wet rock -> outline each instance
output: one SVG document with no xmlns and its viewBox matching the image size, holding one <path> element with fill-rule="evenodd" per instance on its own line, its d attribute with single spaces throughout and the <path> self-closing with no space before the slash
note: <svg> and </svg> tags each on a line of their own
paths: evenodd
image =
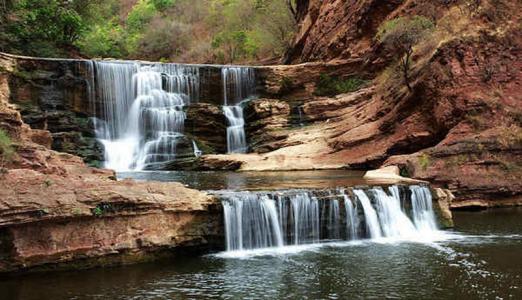
<svg viewBox="0 0 522 300">
<path fill-rule="evenodd" d="M 439 220 L 439 224 L 444 228 L 453 228 L 454 224 L 451 209 L 450 211 L 451 205 L 455 198 L 453 194 L 447 189 L 436 188 L 432 189 L 432 193 L 434 202 L 434 210 Z"/>
<path fill-rule="evenodd" d="M 200 103 L 196 104 L 192 104 L 187 107 L 185 126 L 185 133 L 196 140 L 199 148 L 206 154 L 226 153 L 227 149 L 226 130 L 226 118 L 220 106 L 206 103 Z"/>
</svg>

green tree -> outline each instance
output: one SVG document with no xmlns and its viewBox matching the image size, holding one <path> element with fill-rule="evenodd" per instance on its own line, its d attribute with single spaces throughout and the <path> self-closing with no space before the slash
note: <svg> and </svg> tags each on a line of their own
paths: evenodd
<svg viewBox="0 0 522 300">
<path fill-rule="evenodd" d="M 113 58 L 125 57 L 127 54 L 125 47 L 124 32 L 123 28 L 114 20 L 103 23 L 93 25 L 76 44 L 81 49 L 83 53 L 91 57 L 115 57 Z"/>
<path fill-rule="evenodd" d="M 420 40 L 424 39 L 429 32 L 433 29 L 434 25 L 432 21 L 422 16 L 416 16 L 412 17 L 400 17 L 383 23 L 379 28 L 377 35 L 377 39 L 384 44 L 390 49 L 395 52 L 396 55 L 400 56 L 400 66 L 406 86 L 411 91 L 412 89 L 410 79 L 411 58 L 414 51 L 414 47 Z"/>
<path fill-rule="evenodd" d="M 66 1 L 50 0 L 20 0 L 14 3 L 12 10 L 12 15 L 7 29 L 9 36 L 12 40 L 14 47 L 27 50 L 28 54 L 38 54 L 45 49 L 44 54 L 51 55 L 55 55 L 59 47 L 72 45 L 80 36 L 84 27 L 84 24 L 81 17 L 72 7 L 71 3 Z"/>
</svg>

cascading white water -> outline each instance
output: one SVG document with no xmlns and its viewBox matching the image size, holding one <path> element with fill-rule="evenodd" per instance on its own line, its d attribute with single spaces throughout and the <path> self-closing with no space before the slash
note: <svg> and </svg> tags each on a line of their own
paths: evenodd
<svg viewBox="0 0 522 300">
<path fill-rule="evenodd" d="M 228 198 L 223 202 L 225 219 L 228 220 L 225 225 L 226 239 L 227 249 L 239 250 L 283 246 L 283 240 L 275 205 L 275 201 L 265 196 L 260 198 L 247 194 L 238 194 Z"/>
<path fill-rule="evenodd" d="M 256 90 L 255 69 L 248 67 L 223 67 L 222 70 L 223 94 L 224 99 L 223 100 L 224 106 L 235 105 L 244 100 L 251 97 L 255 94 Z"/>
<path fill-rule="evenodd" d="M 419 231 L 427 232 L 431 232 L 437 229 L 436 220 L 432 205 L 432 196 L 430 192 L 427 188 L 420 186 L 409 186 L 410 190 L 412 193 L 412 210 L 413 218 L 415 225 Z"/>
<path fill-rule="evenodd" d="M 201 66 L 123 61 L 90 61 L 86 65 L 86 70 L 91 73 L 89 95 L 92 111 L 96 113 L 93 118 L 96 136 L 104 146 L 105 154 L 105 167 L 121 171 L 126 171 L 164 168 L 165 164 L 178 158 L 184 158 L 189 154 L 191 141 L 184 135 L 185 111 L 186 106 L 199 101 L 200 83 L 200 70 Z M 256 88 L 254 68 L 226 66 L 220 70 L 223 81 L 224 106 L 223 110 L 228 123 L 227 133 L 228 153 L 243 153 L 247 151 L 242 102 L 254 96 Z M 202 153 L 192 141 L 192 152 L 196 157 Z"/>
<path fill-rule="evenodd" d="M 284 245 L 297 245 L 318 243 L 322 240 L 352 240 L 362 238 L 396 238 L 412 240 L 422 240 L 426 234 L 436 232 L 435 214 L 428 202 L 432 200 L 429 188 L 422 186 L 410 186 L 411 192 L 402 195 L 411 195 L 410 199 L 413 209 L 413 220 L 410 220 L 400 202 L 401 192 L 397 186 L 391 186 L 389 195 L 384 189 L 378 187 L 367 190 L 354 189 L 353 193 L 358 201 L 353 202 L 343 189 L 329 191 L 326 197 L 322 191 L 289 190 L 271 193 L 265 192 L 221 192 L 217 194 L 222 200 L 225 213 L 225 226 L 227 246 L 228 251 L 248 250 L 271 247 L 280 247 Z M 345 207 L 341 211 L 341 202 Z"/>
<path fill-rule="evenodd" d="M 357 208 L 352 200 L 342 190 L 341 195 L 342 193 L 345 207 L 346 221 L 346 239 L 350 240 L 354 240 L 358 239 L 358 229 L 359 219 L 357 213 Z"/>
<path fill-rule="evenodd" d="M 225 115 L 228 122 L 227 133 L 227 147 L 228 153 L 246 153 L 247 151 L 246 136 L 244 127 L 245 125 L 245 121 L 243 115 L 243 108 L 239 105 L 235 106 L 223 106 L 223 110 Z"/>
<path fill-rule="evenodd" d="M 99 97 L 103 104 L 103 110 L 101 118 L 105 121 L 96 122 L 96 133 L 105 148 L 106 167 L 120 171 L 133 170 L 139 170 L 173 160 L 176 156 L 176 147 L 183 134 L 185 118 L 184 106 L 198 99 L 199 87 L 199 71 L 197 67 L 172 64 L 143 64 L 135 62 L 112 62 L 100 61 L 95 63 L 96 79 Z"/>
<path fill-rule="evenodd" d="M 255 73 L 253 68 L 245 67 L 224 67 L 222 70 L 223 94 L 223 110 L 228 123 L 227 132 L 227 145 L 228 153 L 246 153 L 247 149 L 246 136 L 244 127 L 245 123 L 243 112 L 242 102 L 255 94 L 256 90 Z"/>
<path fill-rule="evenodd" d="M 377 210 L 384 237 L 402 237 L 413 236 L 417 233 L 415 227 L 410 219 L 406 215 L 401 208 L 399 199 L 393 196 L 390 196 L 385 193 L 383 189 L 379 188 L 374 188 L 369 191 L 373 193 L 377 203 Z"/>
<path fill-rule="evenodd" d="M 341 224 L 340 226 L 341 221 L 339 201 L 338 199 L 335 199 L 330 201 L 330 203 L 328 213 L 328 231 L 331 235 L 327 238 L 334 239 L 339 239 L 341 238 L 340 229 Z"/>
<path fill-rule="evenodd" d="M 296 245 L 307 243 L 317 243 L 320 239 L 320 228 L 319 205 L 319 201 L 308 193 L 304 192 L 291 196 L 289 202 L 292 214 L 290 219 L 283 219 L 283 221 L 286 225 L 286 228 L 293 227 L 293 244 Z M 287 203 L 283 202 L 283 204 L 289 204 Z"/>
<path fill-rule="evenodd" d="M 372 206 L 367 194 L 362 190 L 353 190 L 354 193 L 360 202 L 364 212 L 365 218 L 366 229 L 368 233 L 370 238 L 378 238 L 382 236 L 381 228 L 380 225 L 377 214 L 375 210 Z"/>
</svg>

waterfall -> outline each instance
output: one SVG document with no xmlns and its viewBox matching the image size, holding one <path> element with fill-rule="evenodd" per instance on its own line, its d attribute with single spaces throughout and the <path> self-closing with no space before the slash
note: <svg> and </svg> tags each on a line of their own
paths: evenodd
<svg viewBox="0 0 522 300">
<path fill-rule="evenodd" d="M 283 246 L 283 240 L 274 200 L 264 197 L 259 198 L 252 195 L 234 195 L 223 202 L 225 219 L 227 220 L 225 227 L 227 249 L 239 250 Z"/>
<path fill-rule="evenodd" d="M 194 156 L 197 157 L 201 157 L 201 156 L 203 153 L 203 151 L 199 149 L 199 148 L 194 140 L 192 141 Z"/>
<path fill-rule="evenodd" d="M 354 240 L 358 239 L 358 226 L 359 222 L 357 212 L 357 207 L 355 206 L 353 201 L 342 191 L 343 198 L 345 207 L 346 219 L 346 238 L 349 240 Z"/>
<path fill-rule="evenodd" d="M 222 70 L 223 94 L 223 111 L 227 120 L 227 145 L 228 153 L 246 153 L 247 149 L 246 136 L 244 127 L 245 123 L 241 102 L 248 99 L 250 97 L 254 96 L 256 90 L 255 73 L 253 68 L 245 67 L 224 67 Z"/>
<path fill-rule="evenodd" d="M 283 222 L 287 224 L 286 228 L 293 227 L 293 244 L 297 245 L 307 243 L 315 243 L 319 241 L 320 237 L 320 229 L 319 206 L 318 200 L 309 193 L 303 192 L 289 197 L 289 202 L 292 214 L 290 219 L 284 217 Z"/>
<path fill-rule="evenodd" d="M 432 196 L 430 192 L 427 188 L 420 186 L 409 186 L 412 193 L 412 210 L 414 223 L 418 230 L 426 232 L 430 232 L 437 229 L 436 220 L 432 205 Z"/>
<path fill-rule="evenodd" d="M 375 210 L 372 206 L 369 198 L 367 194 L 362 190 L 354 190 L 353 192 L 357 197 L 363 209 L 365 217 L 366 225 L 366 229 L 369 234 L 369 238 L 378 238 L 382 236 L 380 225 L 377 214 Z"/>
<path fill-rule="evenodd" d="M 374 193 L 377 204 L 377 209 L 384 236 L 389 237 L 411 236 L 415 235 L 416 231 L 415 227 L 411 221 L 401 209 L 400 204 L 400 200 L 396 197 L 387 195 L 382 188 L 375 188 L 370 191 Z"/>
<path fill-rule="evenodd" d="M 255 69 L 248 67 L 223 67 L 222 70 L 223 94 L 224 106 L 235 105 L 244 100 L 251 97 L 255 94 L 256 90 Z"/>
<path fill-rule="evenodd" d="M 140 170 L 160 165 L 176 158 L 176 151 L 179 141 L 183 139 L 184 124 L 186 116 L 184 110 L 185 105 L 197 101 L 199 94 L 199 71 L 197 67 L 172 64 L 152 64 L 133 62 L 117 62 L 96 61 L 94 65 L 98 94 L 103 106 L 103 110 L 96 120 L 105 120 L 96 122 L 96 130 L 97 138 L 101 141 L 105 148 L 106 167 L 120 171 L 127 170 Z"/>
<path fill-rule="evenodd" d="M 228 153 L 246 153 L 247 151 L 246 136 L 244 128 L 245 122 L 243 115 L 243 108 L 239 105 L 235 106 L 223 106 L 223 110 L 226 117 L 228 123 L 227 132 L 227 147 Z"/>
<path fill-rule="evenodd" d="M 341 236 L 340 231 L 340 212 L 339 201 L 338 199 L 334 199 L 329 202 L 330 203 L 328 217 L 328 232 L 330 233 L 329 238 L 330 239 L 340 239 Z"/>
<path fill-rule="evenodd" d="M 412 186 L 402 192 L 395 186 L 388 188 L 389 194 L 381 187 L 366 189 L 353 189 L 354 198 L 350 197 L 345 189 L 327 190 L 289 190 L 273 192 L 214 192 L 223 201 L 227 251 L 235 251 L 319 243 L 325 240 L 352 240 L 364 238 L 393 238 L 421 240 L 427 232 L 436 233 L 436 222 L 431 203 L 432 199 L 429 189 L 423 186 Z M 409 218 L 400 202 L 401 195 L 409 200 L 413 208 L 413 218 Z"/>
<path fill-rule="evenodd" d="M 254 68 L 228 66 L 222 67 L 123 61 L 89 61 L 85 67 L 90 74 L 88 90 L 91 108 L 94 113 L 93 120 L 94 129 L 97 139 L 103 144 L 105 153 L 105 167 L 121 171 L 127 171 L 153 169 L 162 169 L 172 160 L 202 155 L 195 142 L 184 134 L 184 125 L 187 117 L 185 111 L 187 106 L 200 100 L 200 69 L 205 68 L 211 72 L 216 71 L 221 73 L 223 92 L 223 111 L 227 121 L 227 135 L 228 153 L 246 153 L 247 147 L 242 103 L 255 95 L 256 81 Z M 204 79 L 208 78 L 206 71 L 202 71 Z"/>
</svg>

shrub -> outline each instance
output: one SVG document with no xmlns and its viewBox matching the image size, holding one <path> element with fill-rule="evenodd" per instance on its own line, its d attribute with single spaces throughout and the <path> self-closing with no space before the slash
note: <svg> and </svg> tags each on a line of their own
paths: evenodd
<svg viewBox="0 0 522 300">
<path fill-rule="evenodd" d="M 428 154 L 424 153 L 418 157 L 418 162 L 422 169 L 422 170 L 426 171 L 427 169 L 430 165 L 431 164 L 430 157 Z"/>
<path fill-rule="evenodd" d="M 177 56 L 186 51 L 186 48 L 189 44 L 191 37 L 190 28 L 188 25 L 172 20 L 168 20 L 161 18 L 155 18 L 147 27 L 141 39 L 139 40 L 136 55 L 139 57 L 154 60 L 159 60 L 162 58 L 171 58 L 169 57 Z"/>
<path fill-rule="evenodd" d="M 400 65 L 402 72 L 404 81 L 408 89 L 411 91 L 410 75 L 411 59 L 413 52 L 413 48 L 418 42 L 426 37 L 427 33 L 431 31 L 434 27 L 433 21 L 421 16 L 415 16 L 413 17 L 399 17 L 383 23 L 379 28 L 376 38 L 398 56 L 400 57 Z"/>
<path fill-rule="evenodd" d="M 0 129 L 0 169 L 4 168 L 6 163 L 11 161 L 14 157 L 15 153 L 10 137 L 4 131 Z"/>
<path fill-rule="evenodd" d="M 99 217 L 100 217 L 106 214 L 115 212 L 115 210 L 111 204 L 107 203 L 100 203 L 95 207 L 91 209 L 91 212 L 94 216 Z"/>
<path fill-rule="evenodd" d="M 360 78 L 355 77 L 351 77 L 344 80 L 337 77 L 333 77 L 325 74 L 321 74 L 318 82 L 316 86 L 315 95 L 320 96 L 332 96 L 340 94 L 345 93 L 353 92 L 358 90 L 368 83 L 367 81 Z"/>
</svg>

